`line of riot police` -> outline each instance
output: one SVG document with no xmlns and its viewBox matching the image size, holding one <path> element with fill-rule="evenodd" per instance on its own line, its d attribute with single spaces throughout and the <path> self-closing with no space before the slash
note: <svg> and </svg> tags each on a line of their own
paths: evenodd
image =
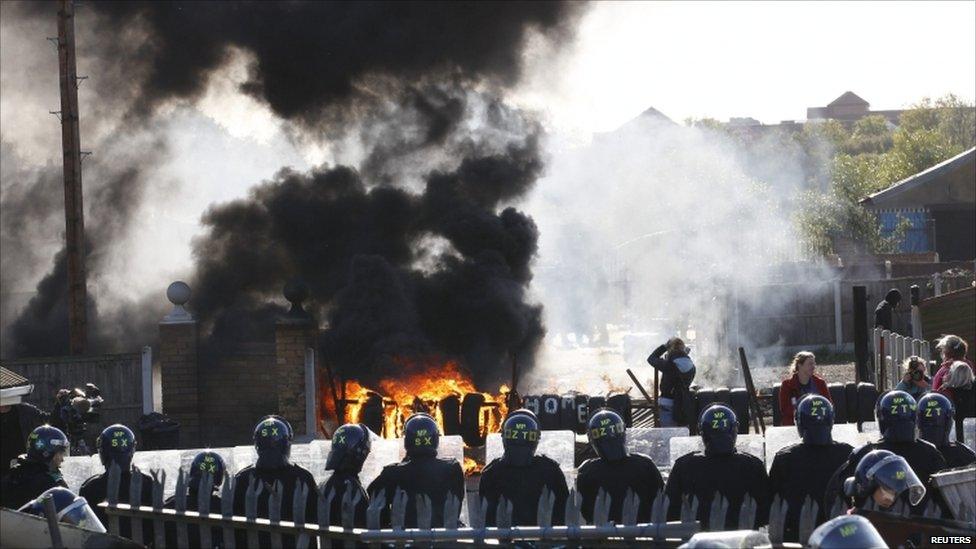
<svg viewBox="0 0 976 549">
<path fill-rule="evenodd" d="M 601 491 L 610 497 L 609 520 L 622 522 L 624 496 L 629 490 L 639 498 L 638 521 L 649 522 L 652 502 L 661 491 L 669 497 L 668 520 L 680 520 L 682 499 L 698 498 L 697 520 L 708 525 L 712 498 L 719 493 L 730 503 L 724 527 L 737 530 L 739 510 L 747 495 L 756 503 L 754 528 L 767 524 L 772 497 L 778 496 L 789 504 L 783 531 L 786 542 L 798 540 L 799 511 L 806 497 L 821 503 L 817 523 L 824 522 L 835 498 L 843 496 L 855 511 L 872 499 L 877 507 L 889 508 L 900 499 L 917 508 L 925 505 L 932 492 L 925 489 L 931 475 L 943 468 L 976 463 L 974 452 L 950 440 L 953 411 L 951 401 L 938 394 L 927 394 L 917 404 L 909 394 L 895 390 L 880 397 L 875 408 L 882 439 L 857 449 L 832 440 L 833 409 L 829 399 L 809 394 L 796 405 L 795 422 L 802 441 L 777 452 L 768 475 L 761 459 L 735 450 L 739 419 L 731 409 L 718 403 L 705 408 L 697 423 L 705 449 L 678 458 L 665 484 L 656 464 L 647 456 L 627 451 L 625 422 L 613 409 L 598 410 L 589 418 L 587 436 L 598 457 L 585 461 L 578 469 L 575 488 L 582 498 L 582 516 L 592 523 L 596 499 Z M 345 424 L 335 432 L 325 468 L 334 473 L 318 488 L 310 472 L 289 460 L 293 433 L 286 419 L 267 415 L 256 426 L 252 435 L 258 461 L 235 474 L 235 486 L 260 485 L 256 516 L 268 518 L 270 493 L 280 485 L 283 501 L 290 502 L 296 489 L 305 484 L 310 493 L 331 494 L 331 522 L 340 526 L 340 506 L 347 491 L 355 495 L 354 527 L 365 527 L 367 506 L 382 497 L 381 527 L 388 528 L 395 491 L 402 490 L 407 496 L 404 527 L 417 527 L 417 499 L 427 495 L 432 505 L 432 527 L 442 527 L 446 497 L 464 498 L 466 482 L 459 462 L 437 457 L 440 434 L 436 420 L 421 412 L 405 421 L 403 437 L 406 456 L 402 461 L 389 465 L 365 488 L 359 478 L 374 436 L 363 424 Z M 486 526 L 497 525 L 496 510 L 500 501 L 511 503 L 511 525 L 536 526 L 539 497 L 547 490 L 554 498 L 552 524 L 561 524 L 569 489 L 557 462 L 536 452 L 542 433 L 534 413 L 523 408 L 510 413 L 502 426 L 503 456 L 488 463 L 482 473 L 477 494 L 487 503 Z M 32 498 L 50 488 L 66 489 L 58 468 L 70 444 L 61 430 L 43 425 L 29 435 L 27 451 L 4 480 L 3 505 L 11 508 L 36 506 Z M 120 424 L 107 427 L 97 439 L 98 454 L 106 470 L 114 463 L 122 469 L 122 486 L 128 486 L 132 475 L 143 475 L 139 504 L 150 505 L 152 480 L 131 463 L 137 442 L 131 430 Z M 199 478 L 206 472 L 212 480 L 211 509 L 220 509 L 218 490 L 226 467 L 219 454 L 207 451 L 196 456 L 191 465 L 187 510 L 196 510 Z M 87 479 L 78 494 L 93 505 L 105 500 L 108 472 Z M 828 521 L 823 525 L 868 533 L 868 538 L 851 537 L 852 546 L 871 542 L 869 527 L 853 519 Z M 316 523 L 318 498 L 308 497 L 304 522 Z M 245 515 L 245 488 L 235 492 L 234 514 Z M 153 539 L 152 521 L 143 521 L 143 542 L 149 545 Z M 131 522 L 123 517 L 120 521 L 121 536 L 132 536 Z M 293 506 L 282 505 L 281 520 L 293 520 Z M 213 546 L 221 546 L 220 531 L 212 530 Z M 103 524 L 107 517 L 96 505 L 93 513 Z M 271 546 L 270 535 L 260 535 L 260 546 Z M 119 502 L 129 503 L 129 490 L 120 491 Z M 238 533 L 240 547 L 248 544 L 243 532 Z M 833 539 L 822 531 L 813 539 Z M 284 546 L 293 546 L 296 540 L 285 537 Z M 173 541 L 174 531 L 167 530 L 166 540 Z"/>
</svg>

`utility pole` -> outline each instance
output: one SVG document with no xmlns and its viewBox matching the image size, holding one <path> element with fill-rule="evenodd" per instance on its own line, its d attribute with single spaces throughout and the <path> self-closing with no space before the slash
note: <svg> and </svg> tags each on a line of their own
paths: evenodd
<svg viewBox="0 0 976 549">
<path fill-rule="evenodd" d="M 86 253 L 83 203 L 78 98 L 78 82 L 76 66 L 74 29 L 74 4 L 72 0 L 60 0 L 58 15 L 58 47 L 60 82 L 61 112 L 65 209 L 68 294 L 69 354 L 76 355 L 85 353 L 87 341 L 87 295 L 85 257 Z"/>
</svg>

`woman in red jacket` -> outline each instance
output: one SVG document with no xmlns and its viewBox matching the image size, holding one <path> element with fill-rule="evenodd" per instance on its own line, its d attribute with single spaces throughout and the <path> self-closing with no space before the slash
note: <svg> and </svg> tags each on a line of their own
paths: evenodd
<svg viewBox="0 0 976 549">
<path fill-rule="evenodd" d="M 781 418 L 780 425 L 794 425 L 794 412 L 796 403 L 804 396 L 811 393 L 820 394 L 832 402 L 827 385 L 824 379 L 814 374 L 816 363 L 815 356 L 812 352 L 802 351 L 795 355 L 791 364 L 791 376 L 783 381 L 779 393 L 779 405 Z"/>
</svg>

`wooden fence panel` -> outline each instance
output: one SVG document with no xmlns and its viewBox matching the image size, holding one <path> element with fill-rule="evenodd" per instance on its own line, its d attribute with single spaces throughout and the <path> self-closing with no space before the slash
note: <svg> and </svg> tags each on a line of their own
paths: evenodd
<svg viewBox="0 0 976 549">
<path fill-rule="evenodd" d="M 143 413 L 141 353 L 129 353 L 86 357 L 49 357 L 3 361 L 3 366 L 27 378 L 34 386 L 34 392 L 25 400 L 50 413 L 54 406 L 56 392 L 62 388 L 84 387 L 86 383 L 94 383 L 101 391 L 104 402 L 101 408 L 101 423 L 90 426 L 89 433 L 97 433 L 105 426 L 114 423 L 122 423 L 135 430 L 139 418 Z"/>
<path fill-rule="evenodd" d="M 931 341 L 945 334 L 954 334 L 963 338 L 972 346 L 976 340 L 976 288 L 969 288 L 944 294 L 938 297 L 922 300 L 920 307 L 923 335 L 925 339 Z"/>
</svg>

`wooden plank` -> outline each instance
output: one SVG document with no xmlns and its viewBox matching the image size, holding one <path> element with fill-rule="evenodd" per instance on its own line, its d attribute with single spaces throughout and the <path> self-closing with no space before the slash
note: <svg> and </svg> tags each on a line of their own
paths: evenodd
<svg viewBox="0 0 976 549">
<path fill-rule="evenodd" d="M 961 337 L 971 344 L 976 340 L 976 288 L 971 287 L 920 301 L 919 309 L 922 325 L 922 332 L 924 339 L 931 341 L 945 334 L 954 334 Z"/>
</svg>

